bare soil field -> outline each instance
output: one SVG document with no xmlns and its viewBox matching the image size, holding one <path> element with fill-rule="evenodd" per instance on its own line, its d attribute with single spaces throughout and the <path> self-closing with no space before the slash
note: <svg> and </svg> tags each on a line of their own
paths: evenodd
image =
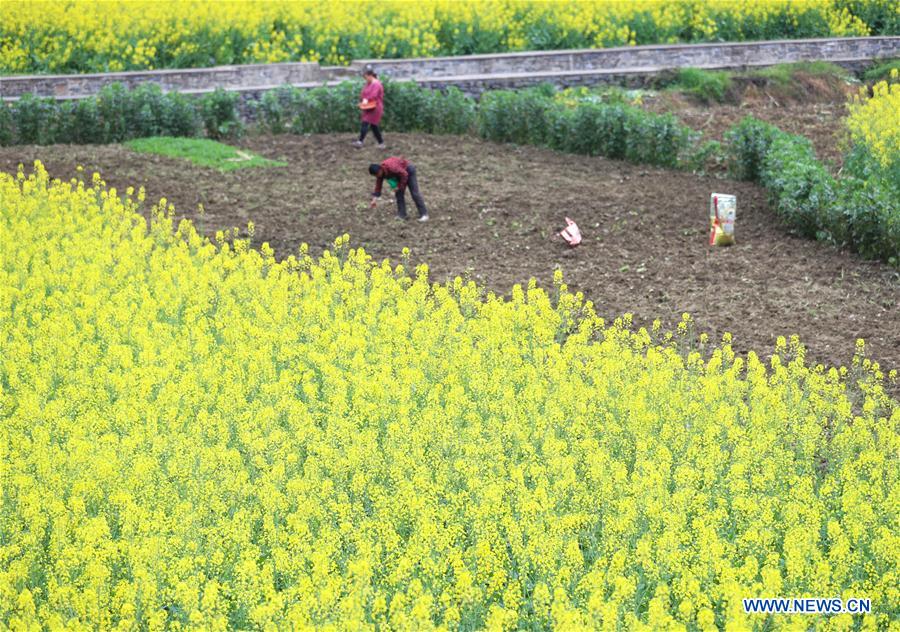
<svg viewBox="0 0 900 632">
<path fill-rule="evenodd" d="M 427 262 L 436 282 L 466 274 L 500 294 L 534 276 L 543 287 L 551 287 L 552 272 L 559 266 L 571 288 L 583 291 L 606 319 L 632 312 L 638 325 L 660 318 L 671 328 L 685 311 L 694 315 L 698 329 L 716 337 L 731 331 L 737 351 L 770 354 L 777 336 L 798 334 L 808 348 L 808 360 L 834 365 L 848 364 L 858 337 L 867 339 L 869 354 L 887 369 L 900 367 L 900 277 L 897 270 L 815 242 L 791 236 L 767 205 L 765 192 L 755 185 L 596 158 L 567 155 L 543 149 L 494 144 L 467 137 L 388 134 L 389 150 L 353 149 L 350 136 L 253 136 L 239 144 L 268 158 L 288 161 L 288 167 L 234 171 L 224 174 L 177 159 L 137 154 L 118 146 L 23 146 L 0 149 L 0 171 L 15 172 L 18 164 L 41 158 L 51 175 L 65 179 L 75 177 L 78 164 L 85 168 L 83 178 L 98 170 L 112 187 L 146 186 L 149 202 L 164 197 L 176 205 L 178 215 L 193 219 L 207 234 L 251 221 L 256 225 L 254 243 L 269 242 L 281 258 L 308 242 L 313 253 L 329 247 L 335 237 L 349 232 L 352 245 L 364 247 L 375 259 L 399 260 L 403 247 L 411 248 L 413 262 Z M 366 167 L 390 155 L 404 155 L 415 163 L 432 222 L 398 221 L 389 191 L 375 211 L 367 207 L 373 184 Z M 736 246 L 711 250 L 706 246 L 708 201 L 712 192 L 737 194 Z M 555 236 L 568 215 L 581 226 L 585 242 L 573 250 Z M 202 219 L 196 214 L 199 203 L 206 209 Z"/>
</svg>

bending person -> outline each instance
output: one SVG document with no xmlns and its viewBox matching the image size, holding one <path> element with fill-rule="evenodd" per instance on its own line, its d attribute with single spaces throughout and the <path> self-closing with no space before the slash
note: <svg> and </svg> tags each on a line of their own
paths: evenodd
<svg viewBox="0 0 900 632">
<path fill-rule="evenodd" d="M 418 185 L 415 166 L 403 157 L 390 157 L 379 164 L 375 163 L 369 165 L 369 173 L 376 178 L 376 184 L 370 206 L 374 209 L 381 194 L 383 182 L 386 178 L 390 185 L 395 188 L 396 194 L 398 217 L 405 220 L 409 218 L 406 212 L 405 192 L 408 187 L 419 214 L 419 222 L 428 221 L 429 215 Z"/>
</svg>

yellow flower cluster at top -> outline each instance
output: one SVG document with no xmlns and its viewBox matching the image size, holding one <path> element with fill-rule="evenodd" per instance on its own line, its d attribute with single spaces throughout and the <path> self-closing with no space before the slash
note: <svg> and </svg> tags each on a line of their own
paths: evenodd
<svg viewBox="0 0 900 632">
<path fill-rule="evenodd" d="M 629 2 L 618 0 L 435 0 L 289 1 L 123 0 L 47 2 L 32 0 L 5 0 L 0 25 L 0 73 L 65 72 L 94 72 L 171 67 L 203 67 L 220 64 L 311 60 L 340 65 L 361 58 L 402 57 L 694 41 L 857 35 L 896 31 L 900 26 L 900 9 L 894 0 L 865 0 L 849 3 L 844 0 L 643 0 Z"/>
<path fill-rule="evenodd" d="M 847 119 L 847 123 L 853 142 L 864 144 L 881 167 L 887 170 L 900 167 L 900 77 L 897 69 L 893 69 L 888 80 L 881 81 L 873 86 L 871 97 L 863 88 L 850 105 L 850 113 Z"/>
<path fill-rule="evenodd" d="M 786 615 L 773 619 L 743 614 L 741 598 L 759 596 L 870 598 L 873 610 L 863 625 L 885 626 L 899 617 L 897 509 L 900 407 L 884 394 L 878 365 L 859 358 L 849 369 L 807 368 L 798 342 L 781 340 L 771 361 L 736 357 L 728 342 L 700 353 L 680 347 L 658 329 L 630 331 L 628 317 L 606 326 L 558 274 L 553 299 L 531 282 L 503 300 L 459 279 L 443 285 L 429 283 L 427 269 L 377 264 L 342 237 L 316 261 L 304 252 L 279 262 L 265 243 L 258 251 L 221 233 L 212 244 L 185 221 L 174 227 L 173 208 L 161 199 L 150 225 L 136 212 L 144 192 L 109 190 L 96 174 L 93 183 L 52 181 L 38 162 L 33 175 L 0 173 L 0 228 L 4 237 L 0 275 L 0 626 L 11 629 L 406 629 L 805 629 L 810 619 Z M 854 623 L 849 614 L 816 621 L 823 629 L 845 629 Z M 692 328 L 686 314 L 679 333 Z"/>
</svg>

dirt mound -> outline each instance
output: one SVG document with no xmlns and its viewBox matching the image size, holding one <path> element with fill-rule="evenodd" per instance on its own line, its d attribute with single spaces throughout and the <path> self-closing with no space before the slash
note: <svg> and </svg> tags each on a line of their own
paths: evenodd
<svg viewBox="0 0 900 632">
<path fill-rule="evenodd" d="M 662 92 L 643 98 L 643 107 L 654 112 L 670 112 L 691 128 L 702 132 L 705 138 L 722 141 L 726 131 L 745 117 L 752 116 L 771 123 L 787 132 L 804 136 L 810 139 L 818 157 L 837 172 L 844 161 L 840 147 L 844 144 L 846 132 L 843 120 L 847 112 L 845 95 L 830 100 L 823 97 L 821 101 L 784 98 L 779 92 L 777 96 L 756 88 L 748 88 L 745 101 L 734 104 L 700 104 L 695 98 L 676 92 Z"/>
<path fill-rule="evenodd" d="M 732 84 L 727 93 L 726 102 L 734 104 L 745 104 L 751 106 L 756 103 L 799 104 L 844 102 L 857 91 L 853 86 L 843 79 L 834 75 L 814 74 L 802 71 L 795 71 L 787 81 L 755 76 L 737 76 L 732 79 Z"/>
<path fill-rule="evenodd" d="M 871 353 L 884 367 L 900 367 L 900 279 L 896 271 L 814 242 L 789 236 L 767 205 L 765 191 L 753 185 L 528 147 L 503 146 L 470 138 L 388 134 L 389 154 L 368 145 L 362 151 L 350 147 L 351 136 L 264 136 L 245 139 L 243 146 L 268 158 L 287 160 L 289 167 L 221 173 L 173 159 L 134 154 L 115 146 L 20 147 L 0 149 L 0 169 L 14 174 L 17 164 L 40 158 L 53 176 L 66 179 L 76 176 L 76 165 L 101 172 L 111 186 L 146 185 L 149 201 L 164 196 L 207 232 L 255 222 L 255 243 L 269 242 L 281 257 L 294 252 L 303 241 L 315 251 L 329 247 L 335 237 L 346 232 L 377 259 L 399 260 L 403 247 L 411 247 L 413 262 L 427 262 L 436 281 L 467 274 L 501 294 L 534 276 L 543 287 L 550 287 L 553 271 L 561 266 L 571 287 L 584 292 L 608 319 L 630 311 L 641 325 L 660 317 L 668 327 L 677 323 L 682 312 L 693 313 L 699 329 L 715 336 L 731 331 L 739 351 L 771 352 L 777 335 L 799 334 L 809 348 L 809 360 L 841 365 L 852 357 L 856 338 L 867 338 Z M 366 173 L 367 164 L 393 154 L 413 159 L 433 220 L 425 224 L 396 221 L 390 203 L 373 211 L 366 208 L 373 181 Z M 738 195 L 737 246 L 707 251 L 707 204 L 712 191 Z M 552 235 L 564 226 L 565 215 L 576 219 L 585 237 L 582 245 L 572 250 Z M 202 220 L 195 212 L 201 202 L 206 210 Z"/>
</svg>

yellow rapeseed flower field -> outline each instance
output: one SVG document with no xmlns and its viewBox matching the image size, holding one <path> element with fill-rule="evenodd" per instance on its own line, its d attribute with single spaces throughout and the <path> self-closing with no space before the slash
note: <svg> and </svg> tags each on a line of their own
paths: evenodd
<svg viewBox="0 0 900 632">
<path fill-rule="evenodd" d="M 420 56 L 691 41 L 733 40 L 896 33 L 900 27 L 900 6 L 893 0 L 560 0 L 370 0 L 335 2 L 328 0 L 258 1 L 236 0 L 122 0 L 50 2 L 34 0 L 4 0 L 0 25 L 0 73 L 63 72 L 88 72 L 169 67 L 203 67 L 218 64 L 312 60 L 341 65 L 355 58 Z"/>
<path fill-rule="evenodd" d="M 853 142 L 864 144 L 880 166 L 887 170 L 900 166 L 900 76 L 895 68 L 888 79 L 874 85 L 871 96 L 867 94 L 865 89 L 861 89 L 861 94 L 856 96 L 850 106 L 850 113 L 846 120 Z"/>
<path fill-rule="evenodd" d="M 258 251 L 222 233 L 212 244 L 185 222 L 173 227 L 171 206 L 160 200 L 150 226 L 136 211 L 144 192 L 109 190 L 96 174 L 92 183 L 52 181 L 38 162 L 33 176 L 0 174 L 0 485 L 0 627 L 7 629 L 491 629 L 747 629 L 752 627 L 847 629 L 851 615 L 821 618 L 745 616 L 740 599 L 755 596 L 866 597 L 873 601 L 865 629 L 897 624 L 900 408 L 883 393 L 878 365 L 857 358 L 848 370 L 806 366 L 799 343 L 782 340 L 772 361 L 735 357 L 727 338 L 715 349 L 690 350 L 688 315 L 674 336 L 629 328 L 628 317 L 606 326 L 558 277 L 551 296 L 529 283 L 503 300 L 459 279 L 445 285 L 430 284 L 427 271 L 375 263 L 344 236 L 317 261 L 302 252 L 279 262 L 265 243 Z"/>
</svg>

